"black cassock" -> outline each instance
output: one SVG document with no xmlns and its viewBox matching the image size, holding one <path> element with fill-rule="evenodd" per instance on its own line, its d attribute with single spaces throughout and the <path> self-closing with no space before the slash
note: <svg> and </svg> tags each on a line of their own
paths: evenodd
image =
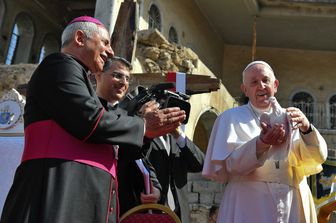
<svg viewBox="0 0 336 223">
<path fill-rule="evenodd" d="M 25 153 L 30 154 L 35 147 L 30 145 L 29 137 L 26 136 L 26 130 L 31 129 L 39 130 L 38 128 L 29 128 L 39 123 L 53 123 L 80 143 L 84 145 L 118 145 L 134 158 L 141 157 L 140 148 L 143 142 L 144 132 L 144 124 L 141 118 L 117 114 L 112 111 L 108 112 L 102 106 L 88 78 L 87 68 L 79 62 L 70 56 L 62 53 L 57 53 L 49 56 L 38 66 L 28 84 L 27 95 L 24 117 L 25 129 Z M 117 222 L 118 209 L 116 202 L 116 181 L 110 172 L 96 166 L 83 162 L 65 158 L 56 158 L 39 154 L 35 154 L 37 158 L 26 158 L 17 169 L 12 187 L 6 200 L 0 222 L 5 223 L 95 223 Z M 63 149 L 72 149 L 65 146 L 61 138 L 57 144 Z M 41 142 L 47 141 L 42 134 Z M 57 148 L 50 146 L 54 149 L 54 153 L 58 153 Z M 27 146 L 30 151 L 26 151 Z"/>
</svg>

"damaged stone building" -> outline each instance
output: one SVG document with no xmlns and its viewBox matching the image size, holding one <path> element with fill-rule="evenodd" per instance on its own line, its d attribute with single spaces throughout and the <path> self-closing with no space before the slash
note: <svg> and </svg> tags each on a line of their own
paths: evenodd
<svg viewBox="0 0 336 223">
<path fill-rule="evenodd" d="M 182 72 L 187 74 L 186 93 L 190 93 L 191 114 L 185 129 L 186 135 L 194 141 L 205 152 L 213 124 L 217 116 L 225 110 L 238 105 L 243 99 L 240 89 L 241 71 L 251 60 L 260 59 L 269 62 L 274 69 L 280 82 L 280 88 L 277 97 L 283 107 L 294 105 L 300 107 L 323 135 L 328 143 L 329 157 L 325 167 L 331 169 L 327 174 L 330 178 L 335 174 L 336 156 L 336 88 L 332 80 L 336 77 L 336 28 L 334 24 L 336 16 L 336 1 L 292 0 L 240 0 L 216 1 L 194 0 L 137 0 L 132 12 L 120 10 L 124 1 L 120 0 L 0 0 L 0 97 L 13 88 L 24 94 L 25 86 L 38 63 L 47 55 L 60 50 L 60 36 L 64 27 L 72 18 L 82 15 L 89 15 L 99 18 L 108 28 L 111 33 L 113 47 L 117 53 L 127 57 L 132 61 L 135 80 L 134 85 L 138 84 L 148 86 L 165 81 L 166 72 Z M 209 210 L 213 206 L 219 206 L 224 185 L 203 179 L 199 174 L 190 174 L 188 186 L 192 222 L 207 222 Z M 310 178 L 311 187 L 317 203 L 321 193 L 325 195 L 332 185 L 319 185 L 319 175 Z M 132 25 L 128 30 L 129 21 Z"/>
</svg>

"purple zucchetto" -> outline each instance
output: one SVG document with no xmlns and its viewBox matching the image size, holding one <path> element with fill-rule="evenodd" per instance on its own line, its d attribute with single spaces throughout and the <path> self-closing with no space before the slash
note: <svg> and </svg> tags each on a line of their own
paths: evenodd
<svg viewBox="0 0 336 223">
<path fill-rule="evenodd" d="M 75 18 L 71 21 L 70 21 L 68 25 L 73 24 L 71 23 L 82 22 L 91 22 L 96 24 L 100 26 L 104 26 L 104 24 L 102 22 L 95 18 L 88 16 L 82 16 Z"/>
</svg>

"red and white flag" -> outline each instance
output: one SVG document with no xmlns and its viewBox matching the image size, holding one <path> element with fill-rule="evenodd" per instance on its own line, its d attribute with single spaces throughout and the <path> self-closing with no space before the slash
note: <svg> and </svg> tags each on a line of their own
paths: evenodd
<svg viewBox="0 0 336 223">
<path fill-rule="evenodd" d="M 172 89 L 172 91 L 177 92 L 185 93 L 186 91 L 186 75 L 185 73 L 177 72 L 168 72 L 166 76 L 166 80 L 167 82 L 171 82 L 175 83 L 176 87 L 175 89 Z"/>
<path fill-rule="evenodd" d="M 171 89 L 171 91 L 185 93 L 186 91 L 186 73 L 178 72 L 168 72 L 166 76 L 166 81 L 169 82 L 175 83 L 175 89 Z M 184 133 L 185 129 L 185 125 L 182 125 L 181 128 L 181 129 Z"/>
</svg>

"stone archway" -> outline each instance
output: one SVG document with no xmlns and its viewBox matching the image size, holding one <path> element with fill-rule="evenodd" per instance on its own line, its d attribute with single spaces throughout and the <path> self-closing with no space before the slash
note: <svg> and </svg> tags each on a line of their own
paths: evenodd
<svg viewBox="0 0 336 223">
<path fill-rule="evenodd" d="M 51 34 L 48 34 L 44 37 L 43 44 L 40 49 L 40 54 L 38 60 L 39 63 L 47 56 L 52 53 L 58 52 L 60 49 L 60 45 L 56 38 Z"/>
<path fill-rule="evenodd" d="M 206 152 L 206 151 L 211 132 L 213 126 L 216 119 L 218 115 L 212 110 L 208 110 L 202 114 L 198 120 L 196 127 L 194 132 L 193 141 L 205 154 Z"/>
<path fill-rule="evenodd" d="M 188 173 L 188 184 L 190 184 L 189 202 L 193 207 L 190 214 L 191 222 L 208 222 L 210 209 L 212 206 L 217 207 L 221 199 L 222 195 L 222 187 L 220 183 L 216 182 L 212 182 L 202 177 L 200 173 Z M 218 114 L 212 107 L 201 114 L 197 122 L 193 137 L 193 141 L 205 154 L 208 144 L 212 129 Z"/>
<path fill-rule="evenodd" d="M 213 110 L 209 109 L 211 110 L 207 110 L 203 113 L 202 113 L 197 122 L 193 137 L 193 143 L 197 145 L 205 155 L 207 153 L 206 152 L 211 132 L 213 126 L 216 119 L 218 115 Z M 201 176 L 201 172 L 197 173 L 189 173 L 188 176 L 189 181 L 194 181 L 192 182 L 199 181 L 204 181 L 205 179 Z"/>
<path fill-rule="evenodd" d="M 13 59 L 12 64 L 27 63 L 31 62 L 30 61 L 30 53 L 35 33 L 35 29 L 33 21 L 30 15 L 24 12 L 20 12 L 22 13 L 18 14 L 15 20 L 15 25 L 17 25 L 19 37 L 15 47 L 15 54 Z"/>
</svg>

